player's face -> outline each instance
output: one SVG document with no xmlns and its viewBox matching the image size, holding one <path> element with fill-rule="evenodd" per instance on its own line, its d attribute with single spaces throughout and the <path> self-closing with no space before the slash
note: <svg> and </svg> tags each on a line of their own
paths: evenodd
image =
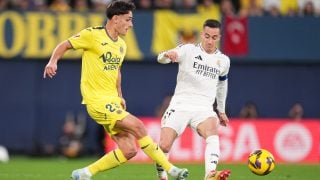
<svg viewBox="0 0 320 180">
<path fill-rule="evenodd" d="M 117 30 L 120 35 L 126 35 L 126 33 L 127 33 L 129 29 L 133 27 L 132 18 L 133 18 L 132 13 L 130 10 L 128 14 L 118 15 L 117 18 Z"/>
<path fill-rule="evenodd" d="M 217 45 L 217 43 L 220 39 L 220 29 L 218 28 L 214 28 L 208 27 L 206 26 L 203 30 L 201 34 L 201 44 L 204 49 L 207 53 L 211 53 L 215 52 Z"/>
</svg>

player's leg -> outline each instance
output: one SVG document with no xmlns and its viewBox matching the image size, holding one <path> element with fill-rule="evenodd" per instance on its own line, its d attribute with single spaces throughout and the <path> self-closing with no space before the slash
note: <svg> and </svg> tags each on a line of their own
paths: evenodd
<svg viewBox="0 0 320 180">
<path fill-rule="evenodd" d="M 135 156 L 137 152 L 137 150 L 135 142 L 135 137 L 130 134 L 129 133 L 120 131 L 120 132 L 112 136 L 112 138 L 115 142 L 117 144 L 118 148 L 108 153 L 100 159 L 92 164 L 88 166 L 89 170 L 93 175 L 106 170 L 112 169 L 124 163 Z"/>
<path fill-rule="evenodd" d="M 111 151 L 106 154 L 98 160 L 84 168 L 73 171 L 73 177 L 81 177 L 84 179 L 83 177 L 87 177 L 87 179 L 96 174 L 107 170 L 112 169 L 124 163 L 128 160 L 135 156 L 137 152 L 136 144 L 135 143 L 135 139 L 131 134 L 124 132 L 119 132 L 119 133 L 113 136 L 112 137 L 112 138 L 118 146 L 118 148 Z"/>
<path fill-rule="evenodd" d="M 159 145 L 162 150 L 167 157 L 168 159 L 169 153 L 169 152 L 173 144 L 175 139 L 177 138 L 177 134 L 176 131 L 171 128 L 167 127 L 163 127 L 162 129 L 161 127 L 160 140 Z M 168 179 L 166 171 L 164 170 L 162 166 L 156 163 L 156 167 L 158 179 L 161 180 L 166 180 Z"/>
<path fill-rule="evenodd" d="M 93 104 L 87 105 L 87 110 L 92 119 L 96 121 L 99 124 L 103 125 L 105 130 L 111 137 L 118 134 L 118 136 L 123 138 L 123 141 L 125 141 L 127 146 L 121 150 L 118 148 L 106 154 L 98 160 L 84 168 L 73 171 L 71 177 L 74 179 L 78 179 L 89 180 L 91 176 L 96 174 L 99 172 L 114 168 L 125 162 L 129 159 L 134 156 L 137 150 L 135 144 L 135 138 L 127 133 L 124 133 L 117 129 L 114 129 L 114 125 L 116 124 L 117 119 L 121 119 L 128 115 L 129 113 L 123 110 L 119 104 L 118 106 L 116 102 L 111 101 L 106 104 L 105 103 L 97 104 Z"/>
<path fill-rule="evenodd" d="M 147 131 L 144 125 L 141 120 L 130 114 L 120 121 L 117 121 L 115 127 L 124 131 L 128 132 L 134 136 L 138 139 L 138 143 L 141 148 L 144 152 L 147 155 L 157 163 L 161 165 L 164 169 L 166 171 L 172 176 L 176 178 L 183 179 L 185 179 L 188 175 L 188 171 L 185 169 L 181 169 L 176 167 L 172 164 L 169 162 L 167 158 L 163 152 L 147 133 Z"/>
<path fill-rule="evenodd" d="M 209 180 L 210 179 L 216 179 L 225 180 L 230 175 L 230 171 L 229 170 L 217 171 L 216 170 L 219 160 L 220 152 L 220 146 L 218 134 L 219 121 L 217 117 L 215 116 L 211 116 L 213 117 L 206 118 L 196 126 L 197 131 L 201 137 L 202 137 L 206 140 L 205 157 L 205 179 Z"/>
</svg>

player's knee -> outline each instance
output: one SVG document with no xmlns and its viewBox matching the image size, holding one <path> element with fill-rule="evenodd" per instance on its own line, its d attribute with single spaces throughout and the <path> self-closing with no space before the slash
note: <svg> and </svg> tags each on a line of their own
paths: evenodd
<svg viewBox="0 0 320 180">
<path fill-rule="evenodd" d="M 135 127 L 133 127 L 136 134 L 136 137 L 139 139 L 146 136 L 147 134 L 147 132 L 143 123 L 141 122 L 143 121 L 137 121 L 134 126 Z"/>
<path fill-rule="evenodd" d="M 164 153 L 168 153 L 170 150 L 172 145 L 168 143 L 162 142 L 161 141 L 159 146 Z"/>
<path fill-rule="evenodd" d="M 135 155 L 136 157 L 137 152 L 137 148 L 129 148 L 125 150 L 124 151 L 123 153 L 127 160 L 128 158 L 128 160 L 134 157 Z"/>
</svg>

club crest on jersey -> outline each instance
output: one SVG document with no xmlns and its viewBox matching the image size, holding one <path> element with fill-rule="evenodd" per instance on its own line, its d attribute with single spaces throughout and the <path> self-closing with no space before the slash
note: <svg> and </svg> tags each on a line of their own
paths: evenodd
<svg viewBox="0 0 320 180">
<path fill-rule="evenodd" d="M 121 114 L 122 112 L 122 110 L 117 110 L 116 112 L 117 114 Z"/>
<path fill-rule="evenodd" d="M 120 53 L 123 54 L 124 52 L 124 50 L 122 46 L 120 48 Z"/>
<path fill-rule="evenodd" d="M 217 64 L 218 67 L 221 67 L 221 60 L 217 60 L 216 64 Z"/>
</svg>

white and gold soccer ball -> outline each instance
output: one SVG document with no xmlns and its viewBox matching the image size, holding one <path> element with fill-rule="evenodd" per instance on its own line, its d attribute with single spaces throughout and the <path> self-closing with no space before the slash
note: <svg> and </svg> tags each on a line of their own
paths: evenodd
<svg viewBox="0 0 320 180">
<path fill-rule="evenodd" d="M 273 170 L 275 167 L 275 161 L 273 156 L 268 150 L 262 149 L 256 149 L 250 154 L 248 160 L 248 164 L 247 164 L 250 171 L 257 175 L 263 176 L 268 174 L 273 171 Z"/>
</svg>

